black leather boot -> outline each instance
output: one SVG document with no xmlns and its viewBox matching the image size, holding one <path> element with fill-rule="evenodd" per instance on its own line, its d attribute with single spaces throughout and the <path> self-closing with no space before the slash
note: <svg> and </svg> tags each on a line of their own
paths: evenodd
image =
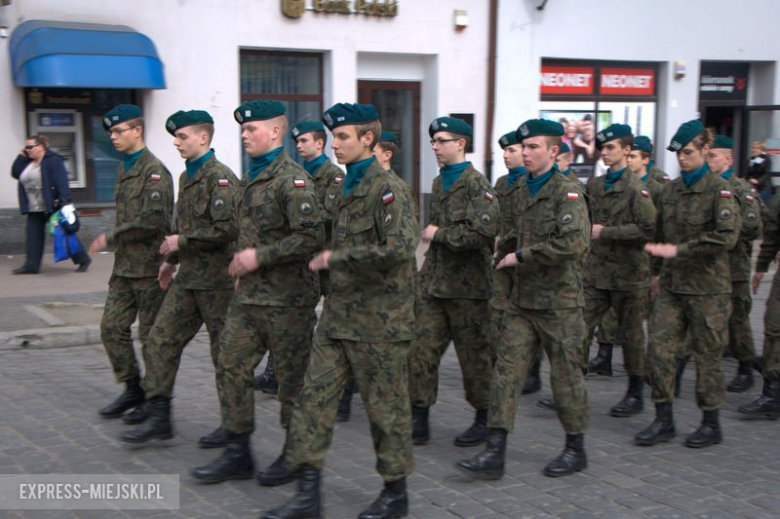
<svg viewBox="0 0 780 519">
<path fill-rule="evenodd" d="M 145 401 L 130 412 L 125 414 L 122 419 L 125 424 L 132 425 L 140 424 L 146 421 L 149 416 L 148 401 Z"/>
<path fill-rule="evenodd" d="M 288 442 L 286 435 L 284 446 L 280 455 L 268 468 L 257 473 L 256 478 L 259 484 L 263 486 L 267 486 L 271 487 L 278 486 L 291 482 L 296 478 L 297 474 L 290 470 L 286 462 L 286 450 Z"/>
<path fill-rule="evenodd" d="M 672 404 L 668 402 L 664 403 L 656 403 L 656 418 L 647 428 L 635 435 L 634 444 L 641 446 L 651 446 L 663 442 L 668 441 L 676 436 L 676 432 L 674 424 Z"/>
<path fill-rule="evenodd" d="M 264 373 L 255 377 L 254 384 L 255 389 L 267 394 L 276 395 L 278 394 L 278 382 L 275 373 L 275 360 L 269 350 L 268 359 Z"/>
<path fill-rule="evenodd" d="M 227 442 L 227 433 L 225 429 L 220 426 L 209 434 L 201 437 L 198 441 L 198 446 L 205 449 L 214 448 L 218 448 L 226 446 Z"/>
<path fill-rule="evenodd" d="M 642 379 L 638 377 L 630 377 L 628 391 L 622 400 L 611 409 L 610 414 L 614 417 L 629 417 L 642 411 L 643 409 L 643 391 L 644 383 Z"/>
<path fill-rule="evenodd" d="M 547 410 L 551 410 L 553 411 L 555 410 L 555 406 L 553 397 L 546 397 L 538 400 L 536 404 L 539 407 Z"/>
<path fill-rule="evenodd" d="M 351 404 L 353 396 L 355 384 L 354 378 L 350 377 L 345 384 L 339 403 L 336 417 L 336 421 L 340 422 L 344 422 L 348 421 L 351 413 Z"/>
<path fill-rule="evenodd" d="M 566 434 L 566 440 L 565 447 L 562 453 L 545 467 L 544 471 L 544 475 L 550 477 L 560 477 L 572 474 L 587 468 L 587 458 L 584 446 L 584 434 Z"/>
<path fill-rule="evenodd" d="M 140 405 L 145 401 L 145 393 L 141 386 L 139 377 L 126 382 L 126 387 L 123 393 L 112 403 L 100 409 L 99 414 L 105 418 L 119 418 L 128 410 Z"/>
<path fill-rule="evenodd" d="M 756 356 L 753 361 L 752 365 L 753 369 L 763 376 L 764 375 L 763 370 L 765 362 L 765 360 L 763 356 Z"/>
<path fill-rule="evenodd" d="M 322 516 L 322 510 L 320 492 L 320 470 L 304 464 L 300 469 L 300 476 L 297 493 L 283 505 L 272 510 L 264 515 L 262 519 L 320 519 Z"/>
<path fill-rule="evenodd" d="M 251 479 L 254 474 L 254 466 L 249 443 L 250 433 L 234 433 L 226 430 L 227 440 L 226 448 L 219 457 L 206 466 L 197 468 L 192 471 L 192 476 L 196 479 L 205 483 L 217 483 L 233 479 Z"/>
<path fill-rule="evenodd" d="M 613 376 L 612 365 L 612 361 L 613 343 L 599 343 L 599 350 L 596 357 L 593 358 L 588 364 L 588 372 L 606 376 Z"/>
<path fill-rule="evenodd" d="M 143 443 L 153 439 L 165 440 L 173 438 L 173 433 L 171 421 L 171 399 L 167 398 L 157 397 L 146 402 L 145 407 L 147 408 L 149 416 L 147 420 L 136 428 L 121 435 L 120 439 L 125 442 L 130 443 Z"/>
<path fill-rule="evenodd" d="M 412 406 L 412 441 L 414 445 L 421 445 L 426 444 L 430 441 L 429 418 L 429 408 L 427 407 Z"/>
<path fill-rule="evenodd" d="M 487 439 L 489 432 L 487 425 L 487 410 L 478 410 L 476 413 L 474 423 L 454 440 L 454 445 L 461 447 L 469 447 L 478 445 L 482 443 Z"/>
<path fill-rule="evenodd" d="M 484 451 L 476 455 L 469 460 L 462 460 L 456 464 L 456 468 L 463 473 L 474 479 L 487 480 L 493 480 L 502 478 L 504 474 L 505 458 L 507 435 L 507 430 L 499 428 L 490 428 L 486 447 Z"/>
<path fill-rule="evenodd" d="M 675 365 L 676 369 L 675 376 L 675 385 L 674 394 L 675 398 L 680 396 L 682 380 L 683 376 L 688 360 L 680 357 L 675 357 Z"/>
<path fill-rule="evenodd" d="M 396 519 L 404 517 L 408 515 L 408 497 L 406 487 L 406 479 L 404 478 L 390 482 L 385 482 L 384 487 L 377 499 L 365 510 L 360 514 L 358 519 Z"/>
<path fill-rule="evenodd" d="M 684 445 L 691 448 L 702 448 L 721 443 L 723 439 L 722 432 L 719 422 L 719 410 L 704 411 L 702 423 L 697 430 L 686 438 Z"/>
<path fill-rule="evenodd" d="M 528 376 L 522 390 L 522 395 L 531 394 L 540 391 L 541 387 L 541 379 L 540 374 L 541 360 L 539 357 L 532 365 L 529 371 Z"/>
<path fill-rule="evenodd" d="M 762 395 L 757 399 L 751 403 L 739 407 L 738 411 L 754 418 L 774 420 L 780 418 L 780 380 L 774 379 L 765 379 L 763 387 Z"/>
<path fill-rule="evenodd" d="M 727 391 L 739 393 L 744 392 L 751 388 L 754 382 L 753 375 L 753 360 L 747 361 L 739 361 L 739 365 L 737 373 L 734 379 L 727 385 Z"/>
</svg>

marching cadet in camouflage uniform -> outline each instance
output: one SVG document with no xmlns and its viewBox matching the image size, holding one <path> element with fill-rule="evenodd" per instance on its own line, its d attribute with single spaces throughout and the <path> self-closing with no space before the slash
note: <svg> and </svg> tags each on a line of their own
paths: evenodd
<svg viewBox="0 0 780 519">
<path fill-rule="evenodd" d="M 729 260 L 731 275 L 731 314 L 729 320 L 728 346 L 739 363 L 738 373 L 726 388 L 730 392 L 745 392 L 753 386 L 753 363 L 755 356 L 755 349 L 750 321 L 750 314 L 752 299 L 750 294 L 751 262 L 753 242 L 762 232 L 761 203 L 759 197 L 754 196 L 751 185 L 733 172 L 733 140 L 723 135 L 716 135 L 711 149 L 707 157 L 707 161 L 712 172 L 720 175 L 729 182 L 732 191 L 741 208 L 742 226 L 737 244 L 729 252 Z"/>
<path fill-rule="evenodd" d="M 236 215 L 239 231 L 237 251 L 230 263 L 228 272 L 235 280 L 235 292 L 228 307 L 225 325 L 220 337 L 218 369 L 222 377 L 218 389 L 227 449 L 210 464 L 193 470 L 193 477 L 211 483 L 251 477 L 254 468 L 248 441 L 254 428 L 253 372 L 268 349 L 273 350 L 277 365 L 282 428 L 287 429 L 294 402 L 303 384 L 303 377 L 308 361 L 316 318 L 315 307 L 320 298 L 317 274 L 308 270 L 308 260 L 323 247 L 324 237 L 320 207 L 313 180 L 284 151 L 282 143 L 288 130 L 285 105 L 275 99 L 244 102 L 234 112 L 235 120 L 241 124 L 244 147 L 251 160 L 250 170 L 236 194 Z M 284 451 L 267 470 L 257 474 L 260 484 L 275 485 L 292 480 L 293 475 L 287 470 Z"/>
<path fill-rule="evenodd" d="M 572 180 L 580 181 L 570 166 L 572 159 L 571 151 L 568 145 L 562 142 L 560 150 L 555 162 L 558 169 L 562 174 Z"/>
<path fill-rule="evenodd" d="M 392 161 L 400 149 L 396 138 L 393 133 L 386 131 L 382 131 L 379 139 L 373 150 L 374 155 L 382 169 L 395 175 L 402 179 L 400 174 L 392 168 Z M 413 201 L 417 200 L 413 189 L 404 180 L 403 185 L 408 195 Z M 418 210 L 415 210 L 413 215 L 415 220 L 419 222 Z M 416 201 L 415 203 L 415 209 L 417 209 Z"/>
<path fill-rule="evenodd" d="M 173 184 L 171 175 L 162 163 L 144 146 L 144 122 L 139 106 L 123 104 L 115 107 L 104 115 L 103 124 L 116 150 L 123 154 L 123 161 L 118 167 L 115 191 L 116 213 L 114 231 L 99 235 L 90 246 L 89 254 L 93 255 L 107 247 L 116 247 L 113 269 L 101 324 L 101 340 L 105 347 L 117 381 L 126 383 L 126 389 L 115 401 L 100 410 L 100 415 L 106 418 L 118 418 L 131 408 L 137 409 L 124 418 L 130 423 L 137 423 L 147 415 L 141 404 L 146 400 L 140 382 L 140 372 L 134 351 L 130 328 L 137 315 L 139 323 L 138 333 L 145 365 L 150 361 L 146 348 L 147 338 L 165 294 L 158 283 L 157 276 L 162 257 L 159 251 L 160 244 L 170 232 L 173 206 Z"/>
<path fill-rule="evenodd" d="M 754 401 L 738 408 L 739 412 L 754 418 L 775 420 L 780 417 L 780 275 L 775 274 L 769 296 L 767 300 L 764 318 L 764 335 L 763 356 L 759 364 L 764 380 L 762 395 Z M 780 262 L 780 205 L 770 217 L 764 218 L 764 228 L 763 239 L 756 263 L 756 271 L 753 275 L 752 282 L 753 293 L 756 294 L 765 273 L 769 270 L 769 266 L 772 261 Z"/>
<path fill-rule="evenodd" d="M 704 129 L 700 121 L 689 121 L 679 128 L 667 149 L 676 152 L 681 171 L 681 177 L 664 186 L 657 207 L 656 243 L 649 243 L 644 247 L 653 257 L 651 297 L 656 295 L 648 327 L 650 334 L 647 363 L 653 400 L 656 404 L 656 420 L 635 436 L 634 443 L 638 445 L 653 445 L 673 438 L 676 434 L 672 411 L 675 376 L 674 356 L 689 335 L 696 358 L 697 376 L 696 402 L 704 413 L 702 425 L 684 441 L 687 447 L 702 448 L 723 441 L 717 412 L 724 402 L 724 382 L 720 357 L 722 348 L 727 340 L 731 288 L 728 252 L 736 244 L 741 227 L 739 207 L 727 181 L 709 170 L 705 158 L 712 142 L 712 132 Z"/>
<path fill-rule="evenodd" d="M 414 275 L 416 271 L 415 251 L 421 235 L 413 215 L 413 202 L 400 178 L 383 170 L 372 155 L 372 150 L 382 129 L 374 106 L 339 103 L 323 113 L 323 120 L 333 134 L 333 148 L 338 162 L 347 165 L 347 174 L 335 220 L 333 248 L 325 250 L 311 261 L 310 268 L 315 271 L 330 269 L 331 292 L 326 298 L 302 392 L 293 412 L 288 450 L 288 462 L 291 469 L 298 469 L 300 476 L 298 491 L 290 501 L 266 514 L 265 519 L 321 517 L 320 475 L 325 455 L 332 438 L 339 395 L 350 372 L 355 377 L 368 415 L 377 459 L 377 470 L 385 480 L 384 489 L 372 505 L 360 515 L 361 519 L 399 518 L 408 514 L 406 479 L 413 467 L 408 386 L 407 356 L 414 331 Z"/>
<path fill-rule="evenodd" d="M 670 182 L 671 179 L 667 173 L 654 164 L 656 163 L 652 158 L 654 147 L 652 142 L 649 137 L 643 137 L 648 145 L 650 149 L 650 159 L 646 168 L 651 178 L 659 184 L 663 185 Z"/>
<path fill-rule="evenodd" d="M 649 138 L 645 136 L 636 136 L 632 145 L 631 150 L 627 158 L 627 163 L 628 167 L 637 178 L 644 184 L 644 188 L 651 193 L 651 199 L 655 203 L 660 197 L 663 184 L 657 181 L 649 172 L 648 168 L 652 149 L 652 145 Z"/>
<path fill-rule="evenodd" d="M 489 300 L 492 295 L 492 254 L 500 216 L 499 204 L 487 179 L 465 160 L 465 150 L 473 132 L 471 126 L 459 119 L 441 116 L 429 125 L 432 148 L 441 169 L 433 184 L 431 196 L 429 224 L 422 232 L 422 241 L 429 244 L 420 275 L 421 293 L 416 323 L 417 339 L 413 341 L 410 357 L 410 390 L 413 418 L 413 442 L 418 445 L 427 443 L 430 438 L 428 413 L 437 398 L 439 363 L 451 340 L 455 346 L 463 376 L 466 399 L 476 410 L 475 422 L 454 440 L 457 446 L 473 446 L 485 441 L 487 434 L 487 419 L 492 353 L 490 327 L 483 324 L 490 322 Z"/>
<path fill-rule="evenodd" d="M 610 308 L 614 308 L 617 316 L 618 343 L 623 346 L 625 366 L 629 376 L 629 386 L 626 396 L 609 411 L 613 417 L 628 417 L 643 410 L 645 343 L 643 322 L 647 312 L 650 272 L 649 257 L 642 247 L 654 234 L 656 213 L 650 193 L 627 167 L 626 157 L 630 152 L 633 140 L 630 127 L 622 124 L 613 124 L 598 133 L 596 139 L 601 157 L 608 169 L 606 175 L 592 179 L 587 187 L 592 226 L 591 249 L 584 262 L 585 321 L 587 328 L 583 350 L 588 351 L 595 328 Z"/>
<path fill-rule="evenodd" d="M 498 197 L 501 215 L 496 250 L 493 263 L 497 264 L 506 254 L 513 253 L 517 248 L 517 237 L 515 232 L 514 211 L 514 203 L 520 192 L 521 180 L 526 173 L 523 163 L 522 146 L 516 138 L 516 132 L 512 131 L 502 136 L 498 141 L 503 151 L 504 164 L 510 172 L 497 180 L 494 189 Z M 501 316 L 510 306 L 513 283 L 513 276 L 511 270 L 499 270 L 493 269 L 493 296 L 490 300 L 493 356 L 495 360 L 495 349 L 499 339 L 499 327 Z M 521 394 L 531 394 L 537 392 L 541 389 L 541 379 L 540 375 L 541 359 L 541 354 L 532 364 Z"/>
<path fill-rule="evenodd" d="M 213 119 L 207 112 L 198 110 L 178 111 L 167 119 L 166 130 L 175 137 L 174 144 L 185 162 L 186 169 L 180 176 L 174 233 L 165 238 L 160 247 L 160 253 L 168 256 L 159 269 L 158 277 L 161 287 L 168 290 L 149 336 L 147 347 L 148 361 L 143 386 L 147 397 L 150 417 L 143 425 L 122 435 L 122 442 L 141 443 L 155 438 L 166 439 L 172 436 L 170 402 L 173 395 L 173 388 L 183 350 L 205 322 L 209 334 L 211 355 L 216 371 L 216 383 L 220 386 L 221 374 L 218 369 L 219 339 L 228 305 L 233 292 L 233 282 L 227 272 L 238 231 L 234 220 L 233 197 L 238 181 L 232 171 L 217 160 L 210 146 L 214 131 Z M 224 429 L 219 429 L 218 438 L 201 438 L 201 447 L 222 446 L 225 442 Z M 175 280 L 171 282 L 176 263 L 180 264 Z"/>
<path fill-rule="evenodd" d="M 504 313 L 500 328 L 500 341 L 490 389 L 489 437 L 485 451 L 455 466 L 465 474 L 478 479 L 497 479 L 503 477 L 507 434 L 513 430 L 516 408 L 528 367 L 543 347 L 551 363 L 551 379 L 556 411 L 566 433 L 565 450 L 545 468 L 544 474 L 551 477 L 563 476 L 585 469 L 587 465 L 583 434 L 588 425 L 589 417 L 582 365 L 582 347 L 584 332 L 581 263 L 590 243 L 590 227 L 587 205 L 575 182 L 558 173 L 554 163 L 564 130 L 560 123 L 532 118 L 519 127 L 517 137 L 522 143 L 524 164 L 528 172 L 515 199 L 517 250 L 503 258 L 496 268 L 514 268 L 514 282 L 511 307 Z"/>
</svg>

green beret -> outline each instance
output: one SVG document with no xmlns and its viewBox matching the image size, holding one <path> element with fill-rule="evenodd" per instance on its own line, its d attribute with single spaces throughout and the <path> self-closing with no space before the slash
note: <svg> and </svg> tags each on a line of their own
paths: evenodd
<svg viewBox="0 0 780 519">
<path fill-rule="evenodd" d="M 612 124 L 596 134 L 596 145 L 599 150 L 606 143 L 611 141 L 632 135 L 632 130 L 629 125 L 621 124 Z"/>
<path fill-rule="evenodd" d="M 325 111 L 322 116 L 322 120 L 330 130 L 345 125 L 357 125 L 364 124 L 378 120 L 379 118 L 376 108 L 372 105 L 366 104 L 338 103 Z"/>
<path fill-rule="evenodd" d="M 186 112 L 180 110 L 169 117 L 166 123 L 166 130 L 173 136 L 177 130 L 185 127 L 194 125 L 214 122 L 212 117 L 208 112 L 200 110 L 191 110 Z"/>
<path fill-rule="evenodd" d="M 560 147 L 559 154 L 559 155 L 572 152 L 568 144 L 564 142 L 562 142 Z"/>
<path fill-rule="evenodd" d="M 398 144 L 398 142 L 395 135 L 391 132 L 387 131 L 382 131 L 379 140 L 379 142 L 391 142 L 397 144 Z"/>
<path fill-rule="evenodd" d="M 652 154 L 653 148 L 650 138 L 646 136 L 636 136 L 632 145 L 632 150 L 645 151 Z"/>
<path fill-rule="evenodd" d="M 298 122 L 292 129 L 291 134 L 293 139 L 298 139 L 296 138 L 307 133 L 316 132 L 324 132 L 325 128 L 320 121 L 312 120 L 306 120 Z"/>
<path fill-rule="evenodd" d="M 539 136 L 560 136 L 564 135 L 564 126 L 558 122 L 544 119 L 530 119 L 519 126 L 516 133 L 516 137 L 518 141 L 522 142 L 523 139 Z"/>
<path fill-rule="evenodd" d="M 681 125 L 673 137 L 667 149 L 669 151 L 676 152 L 682 149 L 704 130 L 703 124 L 698 120 L 692 120 Z"/>
<path fill-rule="evenodd" d="M 714 137 L 714 141 L 711 147 L 714 149 L 716 148 L 727 149 L 733 149 L 734 145 L 733 140 L 727 136 L 719 134 Z"/>
<path fill-rule="evenodd" d="M 256 121 L 267 120 L 284 115 L 286 112 L 286 108 L 284 104 L 276 100 L 253 100 L 242 103 L 234 112 L 234 118 L 240 124 L 247 122 Z"/>
<path fill-rule="evenodd" d="M 520 144 L 516 138 L 516 133 L 514 130 L 503 135 L 498 141 L 498 142 L 502 149 L 504 149 L 511 145 Z"/>
<path fill-rule="evenodd" d="M 431 122 L 428 132 L 431 138 L 438 132 L 445 132 L 472 137 L 473 135 L 473 130 L 471 126 L 461 119 L 443 116 L 445 117 L 440 117 Z"/>
<path fill-rule="evenodd" d="M 142 117 L 141 109 L 138 106 L 130 104 L 121 104 L 116 106 L 104 115 L 102 122 L 104 128 L 107 132 L 112 127 L 123 122 Z"/>
</svg>

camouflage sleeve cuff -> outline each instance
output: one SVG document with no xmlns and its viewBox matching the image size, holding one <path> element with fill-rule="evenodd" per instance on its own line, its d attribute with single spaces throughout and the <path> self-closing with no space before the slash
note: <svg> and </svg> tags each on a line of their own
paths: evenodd
<svg viewBox="0 0 780 519">
<path fill-rule="evenodd" d="M 690 256 L 690 249 L 687 243 L 684 243 L 677 245 L 677 257 L 682 258 L 684 258 Z"/>
<path fill-rule="evenodd" d="M 271 251 L 269 247 L 257 247 L 256 250 L 256 258 L 258 262 L 258 266 L 261 267 L 270 263 L 271 263 Z"/>
<path fill-rule="evenodd" d="M 113 231 L 105 234 L 107 247 L 112 248 L 116 247 L 116 238 Z"/>
<path fill-rule="evenodd" d="M 170 254 L 165 261 L 170 264 L 173 265 L 177 265 L 179 262 L 179 257 L 178 252 Z"/>
<path fill-rule="evenodd" d="M 445 230 L 441 228 L 439 228 L 434 234 L 432 242 L 436 243 L 440 243 L 444 241 L 444 238 Z"/>
<path fill-rule="evenodd" d="M 328 261 L 328 267 L 332 268 L 335 266 L 340 266 L 347 263 L 347 253 L 348 249 L 341 249 L 339 250 L 333 250 L 330 255 Z"/>
<path fill-rule="evenodd" d="M 177 241 L 178 243 L 179 249 L 186 249 L 188 246 L 188 241 L 185 235 L 179 234 L 178 237 Z"/>
<path fill-rule="evenodd" d="M 613 237 L 614 229 L 613 227 L 603 227 L 601 231 L 600 238 L 600 239 L 607 240 L 611 240 L 615 237 Z"/>
</svg>

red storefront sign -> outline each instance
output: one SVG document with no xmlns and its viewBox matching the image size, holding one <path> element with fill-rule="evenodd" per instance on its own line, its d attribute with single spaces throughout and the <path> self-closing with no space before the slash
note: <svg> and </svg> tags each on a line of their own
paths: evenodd
<svg viewBox="0 0 780 519">
<path fill-rule="evenodd" d="M 599 90 L 601 94 L 616 95 L 655 95 L 655 71 L 652 69 L 642 69 L 608 68 L 605 67 L 600 69 L 600 86 Z"/>
<path fill-rule="evenodd" d="M 594 93 L 594 69 L 591 67 L 583 67 L 557 66 L 543 65 L 541 71 L 541 94 L 583 94 L 588 95 Z"/>
</svg>

